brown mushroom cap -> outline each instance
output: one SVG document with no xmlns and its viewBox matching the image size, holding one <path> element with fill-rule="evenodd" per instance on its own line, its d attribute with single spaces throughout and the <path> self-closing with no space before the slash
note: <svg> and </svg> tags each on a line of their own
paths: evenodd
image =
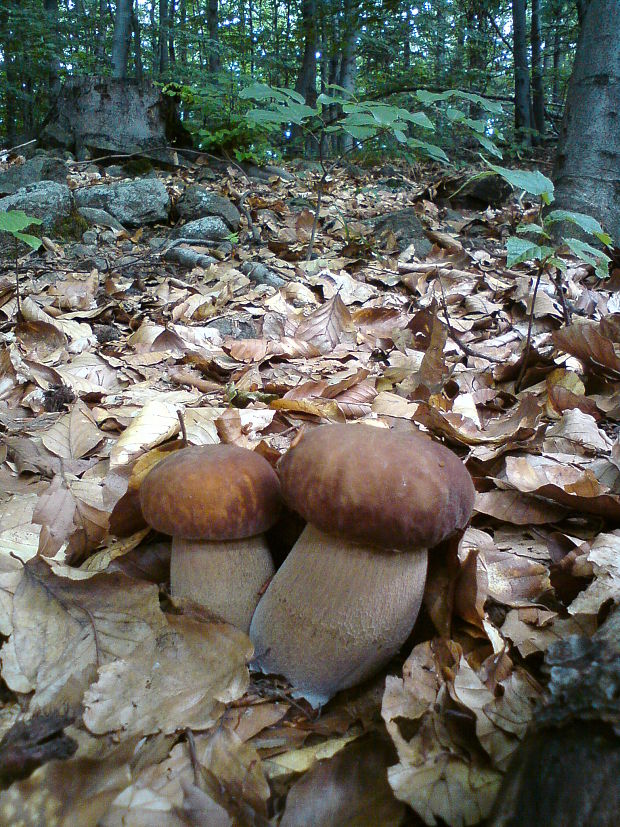
<svg viewBox="0 0 620 827">
<path fill-rule="evenodd" d="M 181 449 L 163 460 L 148 473 L 140 486 L 140 499 L 142 512 L 147 523 L 160 532 L 187 539 L 220 540 L 240 539 L 261 534 L 276 522 L 280 508 L 279 481 L 274 470 L 264 457 L 250 450 L 226 444 L 214 444 Z"/>
<path fill-rule="evenodd" d="M 338 425 L 321 426 L 303 433 L 300 439 L 279 462 L 278 468 L 284 501 L 308 521 L 328 534 L 336 534 L 361 543 L 403 550 L 432 547 L 466 526 L 473 508 L 475 491 L 470 475 L 459 458 L 448 449 L 418 432 L 397 432 L 366 425 Z"/>
</svg>

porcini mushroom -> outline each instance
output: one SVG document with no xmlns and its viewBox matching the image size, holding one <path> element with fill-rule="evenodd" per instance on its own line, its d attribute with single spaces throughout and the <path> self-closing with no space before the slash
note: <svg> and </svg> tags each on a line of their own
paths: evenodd
<svg viewBox="0 0 620 827">
<path fill-rule="evenodd" d="M 379 671 L 401 647 L 413 628 L 422 600 L 427 564 L 427 550 L 466 526 L 473 508 L 474 488 L 469 474 L 455 453 L 418 432 L 396 432 L 366 425 L 324 425 L 304 434 L 281 460 L 278 467 L 284 501 L 309 523 L 260 600 L 249 629 L 256 653 L 254 665 L 263 671 L 285 675 L 298 693 L 317 707 L 340 690 L 357 684 Z"/>
<path fill-rule="evenodd" d="M 147 523 L 160 532 L 172 535 L 171 572 L 171 591 L 173 596 L 192 600 L 228 622 L 247 632 L 262 588 L 274 571 L 272 559 L 263 534 L 277 519 L 281 505 L 278 476 L 266 459 L 250 450 L 226 444 L 214 444 L 181 449 L 164 459 L 147 474 L 140 487 L 141 510 Z"/>
</svg>

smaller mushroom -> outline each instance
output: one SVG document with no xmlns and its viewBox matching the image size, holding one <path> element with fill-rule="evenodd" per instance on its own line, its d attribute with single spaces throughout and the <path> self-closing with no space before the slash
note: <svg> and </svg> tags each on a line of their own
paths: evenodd
<svg viewBox="0 0 620 827">
<path fill-rule="evenodd" d="M 171 592 L 174 597 L 191 599 L 222 619 L 247 632 L 262 588 L 274 572 L 273 562 L 263 534 L 278 518 L 281 503 L 278 477 L 269 463 L 259 454 L 236 446 L 216 444 L 181 449 L 163 460 L 147 474 L 140 487 L 141 510 L 147 523 L 160 532 L 172 535 L 171 572 Z"/>
<path fill-rule="evenodd" d="M 285 675 L 296 691 L 316 706 L 324 703 L 339 690 L 361 683 L 384 667 L 409 637 L 421 605 L 426 574 L 428 549 L 465 527 L 471 516 L 475 493 L 469 473 L 455 454 L 418 432 L 396 432 L 364 425 L 325 425 L 303 434 L 281 460 L 278 467 L 284 501 L 309 522 L 258 604 L 249 632 L 257 654 L 253 665 L 264 671 Z"/>
</svg>

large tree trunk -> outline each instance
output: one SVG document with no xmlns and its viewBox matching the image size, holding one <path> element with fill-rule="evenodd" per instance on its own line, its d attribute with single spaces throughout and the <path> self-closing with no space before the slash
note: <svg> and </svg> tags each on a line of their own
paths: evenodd
<svg viewBox="0 0 620 827">
<path fill-rule="evenodd" d="M 342 36 L 341 58 L 338 84 L 353 95 L 355 88 L 356 62 L 356 49 L 359 26 L 358 6 L 353 10 L 351 0 L 344 0 L 344 16 Z M 351 134 L 345 133 L 340 136 L 339 145 L 340 152 L 343 154 L 351 150 L 353 143 Z"/>
<path fill-rule="evenodd" d="M 573 73 L 570 82 L 553 177 L 556 190 L 556 206 L 590 214 L 601 222 L 618 244 L 620 238 L 620 2 L 616 0 L 590 0 L 579 38 Z"/>
<path fill-rule="evenodd" d="M 117 0 L 111 57 L 112 71 L 112 77 L 116 79 L 123 79 L 127 77 L 127 71 L 132 25 L 131 21 L 133 0 Z"/>
<path fill-rule="evenodd" d="M 530 91 L 527 48 L 526 23 L 526 0 L 512 0 L 513 32 L 514 81 L 515 87 L 514 99 L 515 103 L 515 129 L 518 137 L 527 144 L 531 144 L 530 97 Z"/>
</svg>

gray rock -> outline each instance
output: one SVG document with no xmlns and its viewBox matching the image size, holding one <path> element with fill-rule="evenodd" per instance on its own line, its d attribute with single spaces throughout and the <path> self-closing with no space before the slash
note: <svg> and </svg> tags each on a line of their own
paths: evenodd
<svg viewBox="0 0 620 827">
<path fill-rule="evenodd" d="M 125 171 L 123 167 L 119 165 L 111 165 L 106 167 L 105 171 L 107 176 L 114 177 L 121 177 L 121 178 L 125 177 Z"/>
<path fill-rule="evenodd" d="M 81 207 L 77 210 L 86 220 L 89 224 L 114 229 L 121 231 L 125 229 L 122 224 L 105 210 L 96 208 Z"/>
<path fill-rule="evenodd" d="M 220 216 L 234 233 L 238 230 L 241 216 L 235 205 L 228 199 L 210 191 L 198 185 L 192 185 L 187 188 L 177 204 L 177 209 L 180 217 L 188 220 L 192 220 L 207 216 Z"/>
<path fill-rule="evenodd" d="M 242 317 L 238 315 L 232 317 L 221 317 L 208 322 L 206 328 L 215 328 L 224 336 L 230 336 L 235 339 L 250 339 L 258 337 L 259 333 L 255 322 L 250 315 Z"/>
<path fill-rule="evenodd" d="M 374 232 L 380 235 L 388 231 L 394 232 L 397 242 L 398 248 L 402 253 L 410 244 L 414 245 L 416 255 L 422 259 L 432 250 L 432 244 L 426 237 L 423 226 L 413 208 L 405 208 L 374 219 Z"/>
<path fill-rule="evenodd" d="M 167 221 L 170 201 L 165 185 L 159 179 L 137 180 L 96 186 L 76 191 L 74 195 L 77 206 L 105 210 L 126 227 L 135 227 Z"/>
<path fill-rule="evenodd" d="M 241 265 L 240 270 L 243 273 L 252 281 L 256 283 L 274 287 L 277 289 L 286 283 L 279 275 L 275 273 L 263 264 L 255 262 L 246 261 Z"/>
<path fill-rule="evenodd" d="M 225 239 L 230 234 L 230 230 L 223 220 L 218 216 L 207 216 L 176 227 L 172 233 L 172 238 L 184 238 L 194 240 L 210 240 L 219 241 Z"/>
<path fill-rule="evenodd" d="M 67 185 L 51 181 L 42 181 L 20 189 L 15 193 L 4 198 L 0 199 L 0 211 L 13 210 L 22 210 L 26 213 L 42 220 L 43 227 L 47 229 L 52 228 L 56 221 L 70 215 L 73 205 L 72 195 Z"/>
<path fill-rule="evenodd" d="M 5 171 L 0 173 L 0 195 L 12 195 L 22 188 L 41 181 L 55 181 L 59 183 L 66 184 L 68 170 L 66 165 L 63 161 L 50 157 L 46 154 L 40 154 L 20 165 L 14 164 Z"/>
<path fill-rule="evenodd" d="M 96 230 L 86 230 L 82 235 L 82 241 L 85 245 L 89 245 L 94 246 L 97 242 L 97 234 Z"/>
</svg>

